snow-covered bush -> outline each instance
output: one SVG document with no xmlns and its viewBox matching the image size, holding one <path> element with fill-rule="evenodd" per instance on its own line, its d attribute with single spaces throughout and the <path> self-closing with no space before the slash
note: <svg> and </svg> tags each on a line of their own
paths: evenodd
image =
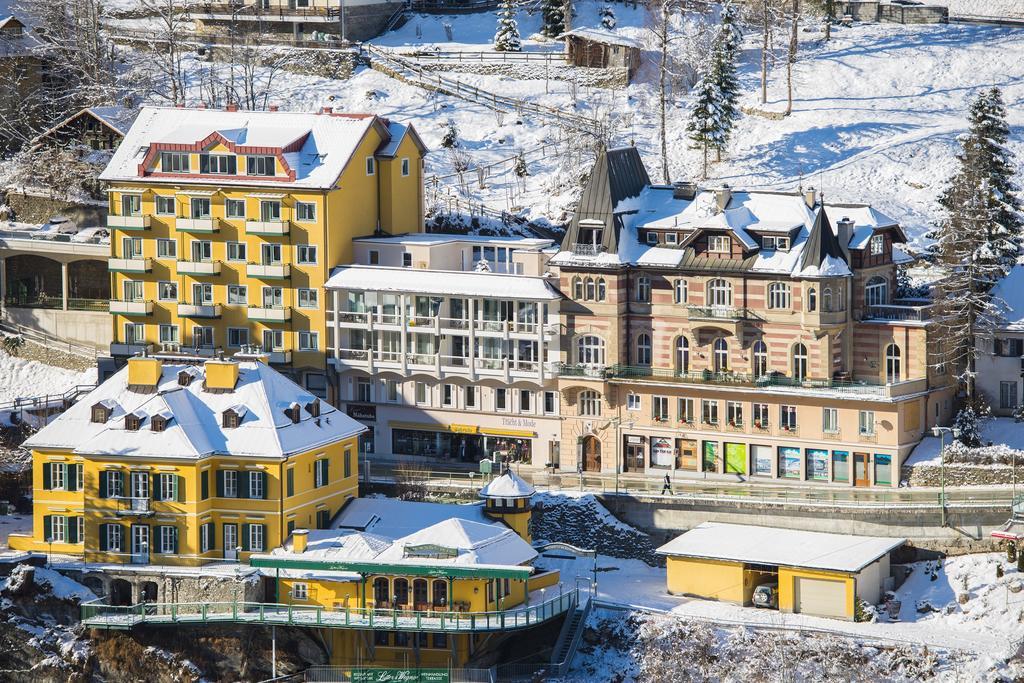
<svg viewBox="0 0 1024 683">
<path fill-rule="evenodd" d="M 453 119 L 448 119 L 445 124 L 446 128 L 441 141 L 441 147 L 450 149 L 459 146 L 459 131 Z"/>
<path fill-rule="evenodd" d="M 603 28 L 610 30 L 614 29 L 617 24 L 617 19 L 611 6 L 605 5 L 600 8 L 599 13 L 601 24 Z"/>
<path fill-rule="evenodd" d="M 990 406 L 980 401 L 964 404 L 957 414 L 953 422 L 954 437 L 960 444 L 970 447 L 977 447 L 982 444 L 981 431 L 982 424 L 991 416 Z"/>
<path fill-rule="evenodd" d="M 511 0 L 503 0 L 498 13 L 498 20 L 497 29 L 494 38 L 494 48 L 498 51 L 521 51 L 521 45 L 517 22 L 515 18 L 516 10 Z"/>
<path fill-rule="evenodd" d="M 0 344 L 7 353 L 12 356 L 17 356 L 19 352 L 25 345 L 25 338 L 21 335 L 16 334 L 14 335 L 3 335 Z"/>
</svg>

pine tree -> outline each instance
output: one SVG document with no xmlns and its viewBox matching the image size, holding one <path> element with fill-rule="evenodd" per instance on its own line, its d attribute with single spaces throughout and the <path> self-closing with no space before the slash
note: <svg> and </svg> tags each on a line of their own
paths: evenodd
<svg viewBox="0 0 1024 683">
<path fill-rule="evenodd" d="M 713 49 L 711 73 L 715 84 L 721 96 L 721 119 L 723 144 L 715 147 L 717 158 L 720 162 L 723 147 L 729 140 L 735 120 L 739 117 L 740 112 L 738 104 L 739 96 L 739 81 L 737 75 L 737 62 L 742 36 L 736 24 L 737 11 L 731 3 L 727 3 L 722 10 L 722 24 Z"/>
<path fill-rule="evenodd" d="M 945 215 L 935 231 L 929 234 L 935 243 L 929 248 L 931 259 L 945 271 L 936 286 L 935 334 L 932 351 L 939 365 L 951 365 L 965 385 L 969 401 L 976 401 L 975 366 L 978 354 L 976 339 L 978 334 L 989 334 L 1000 324 L 1002 317 L 999 303 L 992 300 L 990 290 L 1016 263 L 1024 230 L 1017 188 L 1010 176 L 1012 157 L 1004 146 L 1009 133 L 1005 120 L 1005 111 L 998 89 L 992 89 L 979 97 L 970 107 L 970 132 L 961 138 L 961 149 L 957 155 L 959 167 L 939 199 Z"/>
<path fill-rule="evenodd" d="M 722 108 L 723 100 L 722 95 L 715 83 L 714 75 L 710 73 L 704 76 L 695 87 L 696 98 L 691 108 L 686 130 L 690 139 L 697 143 L 702 148 L 703 154 L 702 178 L 707 178 L 708 172 L 708 153 L 710 149 L 723 147 L 725 143 L 724 130 L 722 124 Z"/>
<path fill-rule="evenodd" d="M 494 37 L 494 48 L 498 51 L 521 51 L 521 45 L 517 22 L 515 18 L 516 12 L 511 0 L 503 0 L 498 13 L 497 31 Z"/>
<path fill-rule="evenodd" d="M 981 428 L 984 422 L 990 417 L 991 413 L 988 405 L 979 401 L 969 402 L 960 409 L 954 419 L 953 428 L 955 439 L 964 445 L 970 447 L 976 447 L 982 445 Z"/>
<path fill-rule="evenodd" d="M 564 11 L 564 4 L 563 0 L 542 0 L 542 24 L 541 31 L 542 35 L 551 38 L 556 38 L 564 33 L 566 29 Z"/>
<path fill-rule="evenodd" d="M 446 127 L 441 142 L 441 147 L 449 149 L 459 147 L 459 131 L 453 119 L 448 119 L 445 125 Z"/>
<path fill-rule="evenodd" d="M 599 11 L 602 27 L 606 29 L 611 30 L 615 28 L 617 24 L 617 20 L 613 8 L 608 5 L 604 5 Z"/>
</svg>

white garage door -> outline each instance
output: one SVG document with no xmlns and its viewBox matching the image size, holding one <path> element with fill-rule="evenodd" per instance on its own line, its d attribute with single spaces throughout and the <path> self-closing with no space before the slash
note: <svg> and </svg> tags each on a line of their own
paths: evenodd
<svg viewBox="0 0 1024 683">
<path fill-rule="evenodd" d="M 795 577 L 795 612 L 819 616 L 847 618 L 846 605 L 846 584 L 840 581 Z"/>
</svg>

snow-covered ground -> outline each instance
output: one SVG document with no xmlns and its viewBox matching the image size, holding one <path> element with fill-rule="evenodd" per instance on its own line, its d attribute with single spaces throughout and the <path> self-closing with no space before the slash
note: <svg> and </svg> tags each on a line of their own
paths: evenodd
<svg viewBox="0 0 1024 683">
<path fill-rule="evenodd" d="M 981 428 L 982 443 L 994 445 L 970 449 L 963 447 L 959 444 L 950 444 L 948 437 L 944 437 L 945 443 L 949 450 L 946 455 L 946 464 L 954 463 L 975 462 L 979 464 L 1008 466 L 1012 464 L 1015 450 L 1018 461 L 1024 464 L 1024 423 L 1018 423 L 1013 418 L 998 417 L 983 421 Z M 941 459 L 940 455 L 943 439 L 927 435 L 915 448 L 905 462 L 904 466 L 940 465 Z"/>
<path fill-rule="evenodd" d="M 18 358 L 0 350 L 0 403 L 12 401 L 18 398 L 26 398 L 42 396 L 49 394 L 61 394 L 79 384 L 91 384 L 96 382 L 96 371 L 94 367 L 82 372 L 77 372 L 53 366 L 37 361 Z"/>
<path fill-rule="evenodd" d="M 32 527 L 33 519 L 32 515 L 0 515 L 0 550 L 6 550 L 8 547 L 8 538 L 9 534 L 14 533 L 20 534 L 32 532 Z"/>
</svg>

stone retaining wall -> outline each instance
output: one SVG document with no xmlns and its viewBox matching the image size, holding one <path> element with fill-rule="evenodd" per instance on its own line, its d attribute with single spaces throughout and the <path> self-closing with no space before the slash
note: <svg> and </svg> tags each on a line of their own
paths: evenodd
<svg viewBox="0 0 1024 683">
<path fill-rule="evenodd" d="M 150 565 L 133 568 L 129 565 L 125 570 L 112 569 L 92 570 L 68 570 L 63 572 L 88 587 L 102 599 L 111 596 L 114 581 L 125 580 L 131 587 L 132 604 L 143 602 L 143 585 L 149 583 L 156 584 L 156 602 L 262 602 L 265 596 L 261 576 L 255 573 L 234 577 L 203 575 L 200 568 L 195 574 L 181 574 L 172 569 Z"/>
<path fill-rule="evenodd" d="M 958 464 L 947 464 L 944 469 L 944 477 L 946 486 L 1010 485 L 1014 482 L 1014 468 L 1007 466 L 973 466 Z M 907 481 L 911 486 L 926 487 L 939 487 L 943 478 L 942 468 L 937 465 L 917 465 L 908 467 L 904 466 L 901 471 L 901 480 Z M 1024 485 L 1024 457 L 1016 469 L 1016 483 Z"/>
<path fill-rule="evenodd" d="M 27 223 L 42 223 L 57 215 L 62 215 L 71 219 L 80 227 L 105 226 L 108 212 L 106 202 L 84 203 L 58 199 L 39 194 L 18 192 L 10 189 L 6 193 L 6 202 L 13 210 L 16 221 Z"/>
<path fill-rule="evenodd" d="M 547 78 L 564 81 L 574 81 L 585 87 L 615 88 L 628 86 L 628 71 L 625 67 L 602 68 L 588 68 L 557 64 L 549 64 L 511 61 L 498 63 L 482 61 L 440 61 L 416 60 L 417 64 L 427 71 L 442 73 L 469 73 L 483 75 L 498 75 L 521 80 L 543 80 Z"/>
</svg>

